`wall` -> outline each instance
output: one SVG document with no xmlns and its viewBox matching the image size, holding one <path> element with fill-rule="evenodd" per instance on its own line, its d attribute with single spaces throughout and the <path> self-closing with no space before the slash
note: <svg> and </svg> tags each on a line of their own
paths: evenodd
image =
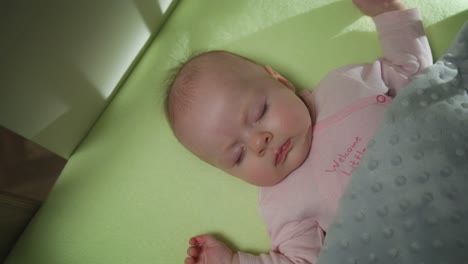
<svg viewBox="0 0 468 264">
<path fill-rule="evenodd" d="M 131 0 L 99 1 L 85 0 L 81 1 L 61 0 L 0 0 L 0 124 L 62 156 L 68 158 L 90 128 L 109 101 L 137 57 L 161 26 L 164 20 L 175 5 L 176 0 Z"/>
</svg>

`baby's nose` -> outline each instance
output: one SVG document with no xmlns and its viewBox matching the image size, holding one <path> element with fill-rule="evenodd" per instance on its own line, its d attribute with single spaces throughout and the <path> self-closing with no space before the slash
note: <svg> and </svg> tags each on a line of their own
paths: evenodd
<svg viewBox="0 0 468 264">
<path fill-rule="evenodd" d="M 269 144 L 272 140 L 273 136 L 270 132 L 257 132 L 251 135 L 249 147 L 259 156 L 263 156 L 264 155 Z"/>
</svg>

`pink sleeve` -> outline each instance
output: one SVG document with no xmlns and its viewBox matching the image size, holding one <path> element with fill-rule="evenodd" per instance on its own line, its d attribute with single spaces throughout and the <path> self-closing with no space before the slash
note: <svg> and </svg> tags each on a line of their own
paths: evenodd
<svg viewBox="0 0 468 264">
<path fill-rule="evenodd" d="M 324 233 L 315 221 L 303 220 L 304 221 L 294 222 L 287 224 L 279 230 L 279 235 L 272 240 L 274 250 L 267 254 L 262 254 L 257 256 L 241 252 L 238 252 L 240 264 L 287 264 L 298 263 L 305 264 L 309 263 L 312 264 L 316 263 L 319 253 L 323 243 Z"/>
<path fill-rule="evenodd" d="M 396 92 L 403 87 L 410 81 L 412 77 L 424 70 L 428 66 L 432 64 L 433 60 L 428 40 L 425 34 L 420 15 L 418 9 L 406 9 L 408 10 L 389 12 L 373 17 L 378 31 L 384 57 L 380 60 L 383 80 L 388 87 L 394 92 Z"/>
</svg>

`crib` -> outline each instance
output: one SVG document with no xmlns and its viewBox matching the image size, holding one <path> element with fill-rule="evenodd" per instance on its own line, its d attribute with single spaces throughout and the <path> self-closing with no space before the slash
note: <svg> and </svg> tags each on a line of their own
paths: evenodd
<svg viewBox="0 0 468 264">
<path fill-rule="evenodd" d="M 74 137 L 59 144 L 49 136 L 43 144 L 69 158 L 68 162 L 47 200 L 22 235 L 6 260 L 7 264 L 36 263 L 183 263 L 189 238 L 195 234 L 210 233 L 224 239 L 233 249 L 253 253 L 267 253 L 270 248 L 268 234 L 257 211 L 257 189 L 223 173 L 201 162 L 179 144 L 171 132 L 164 114 L 164 99 L 169 71 L 194 52 L 218 49 L 231 51 L 250 58 L 262 64 L 273 66 L 300 89 L 313 89 L 330 70 L 347 64 L 370 62 L 381 55 L 377 34 L 370 18 L 362 16 L 349 0 L 285 1 L 277 0 L 199 1 L 180 0 L 171 3 L 157 29 L 151 30 L 135 58 L 127 65 L 104 103 L 93 109 L 92 115 L 79 127 L 80 133 L 69 131 Z M 406 0 L 408 7 L 419 7 L 435 59 L 440 58 L 468 17 L 468 1 L 462 0 L 432 1 Z M 86 104 L 76 106 L 86 109 Z"/>
</svg>

